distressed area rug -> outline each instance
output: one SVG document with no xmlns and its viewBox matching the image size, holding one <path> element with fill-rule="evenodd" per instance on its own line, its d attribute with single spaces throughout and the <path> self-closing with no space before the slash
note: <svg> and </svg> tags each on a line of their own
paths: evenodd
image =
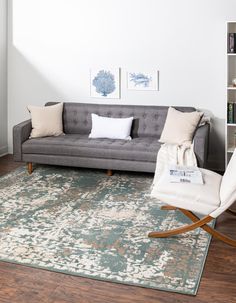
<svg viewBox="0 0 236 303">
<path fill-rule="evenodd" d="M 96 279 L 194 295 L 196 294 L 207 254 L 210 241 L 210 237 L 204 231 L 198 230 L 172 238 L 162 239 L 149 239 L 147 235 L 149 231 L 170 229 L 190 222 L 178 211 L 160 211 L 160 202 L 149 197 L 153 176 L 147 174 L 117 173 L 110 178 L 102 171 L 44 166 L 38 166 L 30 177 L 24 168 L 20 168 L 12 173 L 0 178 L 0 260 Z"/>
</svg>

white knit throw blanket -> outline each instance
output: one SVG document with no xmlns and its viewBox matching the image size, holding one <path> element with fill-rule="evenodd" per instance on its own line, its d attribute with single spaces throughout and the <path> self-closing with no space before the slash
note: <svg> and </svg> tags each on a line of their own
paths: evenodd
<svg viewBox="0 0 236 303">
<path fill-rule="evenodd" d="M 157 155 L 156 168 L 152 187 L 151 196 L 155 197 L 155 192 L 157 191 L 157 187 L 158 181 L 160 177 L 164 172 L 166 168 L 170 165 L 192 166 L 197 166 L 197 162 L 196 157 L 194 151 L 194 144 L 188 145 L 181 145 L 179 146 L 174 144 L 170 144 L 164 143 L 161 147 Z"/>
</svg>

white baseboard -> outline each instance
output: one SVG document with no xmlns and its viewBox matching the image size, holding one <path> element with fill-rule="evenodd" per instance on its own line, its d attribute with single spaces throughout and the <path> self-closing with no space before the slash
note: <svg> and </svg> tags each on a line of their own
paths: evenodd
<svg viewBox="0 0 236 303">
<path fill-rule="evenodd" d="M 4 156 L 4 155 L 8 154 L 8 147 L 6 146 L 2 147 L 0 147 L 0 157 Z"/>
<path fill-rule="evenodd" d="M 10 145 L 8 147 L 8 154 L 13 154 L 13 147 L 14 146 Z"/>
</svg>

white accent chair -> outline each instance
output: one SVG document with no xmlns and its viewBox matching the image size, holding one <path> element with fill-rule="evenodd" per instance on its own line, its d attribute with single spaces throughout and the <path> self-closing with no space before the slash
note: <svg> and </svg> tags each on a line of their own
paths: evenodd
<svg viewBox="0 0 236 303">
<path fill-rule="evenodd" d="M 149 233 L 148 237 L 159 238 L 168 237 L 190 231 L 200 227 L 215 237 L 236 248 L 236 241 L 219 232 L 207 225 L 211 221 L 216 218 L 225 211 L 235 216 L 236 216 L 236 212 L 229 209 L 229 208 L 236 200 L 236 148 L 223 176 L 211 171 L 204 169 L 200 169 L 202 173 L 204 184 L 202 185 L 198 184 L 180 183 L 171 183 L 167 181 L 165 176 L 163 175 L 158 182 L 155 197 L 167 205 L 161 208 L 165 210 L 173 210 L 178 209 L 189 218 L 193 221 L 193 223 L 173 230 L 161 232 L 157 231 Z M 196 213 L 204 216 L 200 219 L 195 213 Z"/>
</svg>

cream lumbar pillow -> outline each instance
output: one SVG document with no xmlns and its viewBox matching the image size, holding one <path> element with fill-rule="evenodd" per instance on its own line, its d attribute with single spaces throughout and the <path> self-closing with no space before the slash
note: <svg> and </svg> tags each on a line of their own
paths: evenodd
<svg viewBox="0 0 236 303">
<path fill-rule="evenodd" d="M 185 144 L 191 144 L 193 137 L 195 131 L 204 113 L 198 111 L 190 112 L 181 112 L 171 107 L 169 107 L 164 127 L 159 142 L 164 143 L 176 144 L 180 145 Z"/>
<path fill-rule="evenodd" d="M 32 125 L 32 129 L 31 133 L 30 138 L 34 138 L 50 136 L 57 136 L 63 134 L 62 111 L 63 113 L 63 103 L 59 103 L 59 104 L 48 106 L 41 107 L 35 106 L 30 105 L 27 107 L 31 115 Z"/>
<path fill-rule="evenodd" d="M 89 138 L 103 138 L 116 139 L 131 140 L 130 134 L 132 125 L 133 117 L 125 118 L 112 118 L 100 116 L 95 114 L 91 114 L 92 122 L 92 127 L 90 135 L 89 133 Z"/>
</svg>

